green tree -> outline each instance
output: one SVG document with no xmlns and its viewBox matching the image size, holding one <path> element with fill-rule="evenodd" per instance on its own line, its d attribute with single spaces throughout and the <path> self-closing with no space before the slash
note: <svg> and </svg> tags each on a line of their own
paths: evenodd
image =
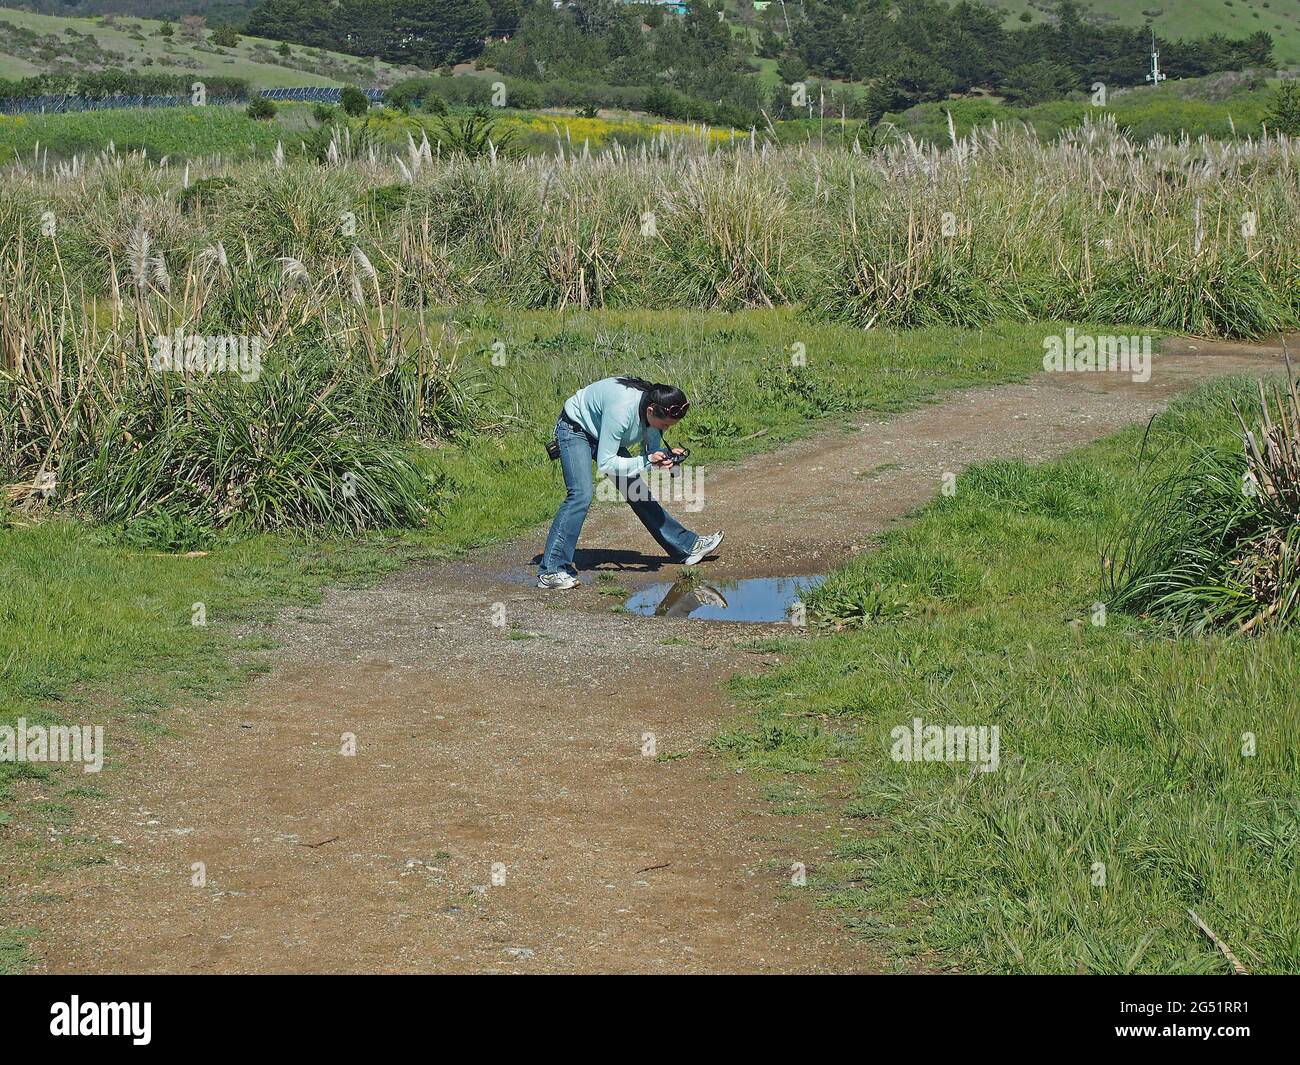
<svg viewBox="0 0 1300 1065">
<path fill-rule="evenodd" d="M 785 43 L 770 25 L 765 25 L 761 28 L 756 51 L 761 58 L 774 59 L 782 55 Z"/>
<path fill-rule="evenodd" d="M 424 67 L 434 67 L 461 62 L 472 58 L 481 52 L 485 38 L 492 23 L 492 13 L 487 0 L 394 0 L 393 7 L 396 58 Z"/>
<path fill-rule="evenodd" d="M 491 33 L 495 36 L 510 36 L 516 32 L 523 14 L 523 3 L 519 0 L 489 0 L 491 15 Z"/>
<path fill-rule="evenodd" d="M 357 55 L 391 58 L 398 46 L 395 30 L 395 14 L 392 0 L 339 0 L 331 9 L 328 4 L 325 9 L 330 11 L 327 30 L 327 43 L 323 46 Z"/>
<path fill-rule="evenodd" d="M 910 103 L 909 97 L 891 76 L 883 76 L 874 80 L 868 87 L 863 100 L 863 109 L 869 121 L 873 124 L 880 121 L 884 114 L 904 110 Z"/>
<path fill-rule="evenodd" d="M 344 88 L 340 95 L 340 105 L 345 113 L 351 116 L 359 116 L 365 114 L 370 105 L 369 98 L 358 87 L 349 85 Z"/>
<path fill-rule="evenodd" d="M 1063 97 L 1076 88 L 1076 78 L 1074 72 L 1067 67 L 1049 60 L 1040 60 L 1034 63 L 1020 66 L 1009 72 L 1004 88 L 1006 96 L 1017 103 L 1029 105 Z"/>
<path fill-rule="evenodd" d="M 661 84 L 656 84 L 649 89 L 644 96 L 642 105 L 644 110 L 651 114 L 671 119 L 684 118 L 684 102 L 681 96 L 668 86 Z"/>
<path fill-rule="evenodd" d="M 249 14 L 244 31 L 250 35 L 319 48 L 336 48 L 339 44 L 338 34 L 349 32 L 349 26 L 335 27 L 336 13 L 332 6 L 317 0 L 263 0 Z M 339 50 L 351 51 L 350 46 Z M 376 5 L 382 8 L 385 4 L 381 2 Z"/>
<path fill-rule="evenodd" d="M 1284 80 L 1274 95 L 1266 120 L 1270 129 L 1288 136 L 1300 137 L 1300 82 L 1293 80 Z"/>
<path fill-rule="evenodd" d="M 718 17 L 725 11 L 720 0 L 716 5 L 708 0 L 694 0 L 689 4 L 684 21 L 687 37 L 703 55 L 712 60 L 724 60 L 732 55 L 734 47 L 731 31 L 724 18 Z"/>
<path fill-rule="evenodd" d="M 519 110 L 536 110 L 542 106 L 542 100 L 540 92 L 534 85 L 522 84 L 509 88 L 507 95 L 507 106 Z"/>
</svg>

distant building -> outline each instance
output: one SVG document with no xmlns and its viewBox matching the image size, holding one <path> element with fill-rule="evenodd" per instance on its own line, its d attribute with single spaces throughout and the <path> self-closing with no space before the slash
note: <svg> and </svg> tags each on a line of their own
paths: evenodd
<svg viewBox="0 0 1300 1065">
<path fill-rule="evenodd" d="M 658 7 L 670 13 L 682 16 L 687 15 L 688 3 L 681 0 L 621 0 L 623 4 L 635 3 Z M 553 4 L 558 0 L 552 0 Z"/>
</svg>

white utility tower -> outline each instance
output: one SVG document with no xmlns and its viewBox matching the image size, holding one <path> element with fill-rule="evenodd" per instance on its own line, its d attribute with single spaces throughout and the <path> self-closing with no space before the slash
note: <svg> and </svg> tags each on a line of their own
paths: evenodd
<svg viewBox="0 0 1300 1065">
<path fill-rule="evenodd" d="M 1156 41 L 1153 27 L 1152 29 L 1151 72 L 1145 76 L 1145 80 L 1152 83 L 1154 85 L 1158 85 L 1160 81 L 1167 80 L 1167 75 L 1160 72 L 1159 65 L 1159 54 L 1156 45 Z"/>
</svg>

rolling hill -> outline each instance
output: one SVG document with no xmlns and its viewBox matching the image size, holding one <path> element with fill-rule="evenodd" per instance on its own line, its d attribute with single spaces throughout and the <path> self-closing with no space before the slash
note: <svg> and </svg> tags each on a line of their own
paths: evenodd
<svg viewBox="0 0 1300 1065">
<path fill-rule="evenodd" d="M 1281 66 L 1300 67 L 1300 0 L 1145 0 L 1082 0 L 1096 16 L 1123 24 L 1139 26 L 1151 18 L 1158 32 L 1170 38 L 1195 38 L 1217 33 L 1232 37 L 1241 37 L 1263 29 L 1274 37 L 1276 59 Z M 1006 9 L 1014 19 L 1028 13 L 1031 22 L 1050 18 L 1056 7 L 1056 0 L 987 0 L 991 5 Z"/>
<path fill-rule="evenodd" d="M 287 58 L 278 54 L 279 42 L 242 36 L 235 47 L 226 49 L 184 35 L 179 26 L 170 38 L 159 35 L 160 21 L 123 16 L 112 17 L 107 25 L 102 18 L 76 18 L 38 14 L 0 6 L 0 78 L 20 78 L 47 72 L 94 72 L 114 68 L 146 73 L 208 74 L 247 78 L 255 88 L 355 84 L 370 87 L 386 86 L 414 71 L 387 63 L 293 45 Z"/>
<path fill-rule="evenodd" d="M 255 88 L 356 83 L 368 86 L 386 86 L 415 70 L 381 62 L 292 44 L 288 57 L 279 54 L 279 42 L 242 36 L 234 48 L 225 49 L 185 36 L 178 27 L 170 38 L 159 35 L 160 21 L 127 15 L 87 18 L 46 15 L 0 6 L 0 78 L 20 78 L 43 72 L 96 71 L 115 68 L 151 73 L 216 74 L 247 78 Z M 1273 35 L 1278 65 L 1300 68 L 1300 0 L 1148 0 L 1146 5 L 1129 0 L 1091 0 L 1085 4 L 1097 17 L 1140 26 L 1149 16 L 1166 36 L 1187 38 L 1216 33 L 1237 37 L 1262 29 Z M 1009 25 L 1026 17 L 1031 23 L 1052 17 L 1057 0 L 987 0 L 1007 11 Z M 775 60 L 758 60 L 769 80 L 775 80 Z M 728 9 L 737 10 L 749 0 L 727 0 Z M 228 0 L 227 8 L 239 7 L 242 0 Z M 123 7 L 133 7 L 132 0 L 119 0 Z"/>
</svg>

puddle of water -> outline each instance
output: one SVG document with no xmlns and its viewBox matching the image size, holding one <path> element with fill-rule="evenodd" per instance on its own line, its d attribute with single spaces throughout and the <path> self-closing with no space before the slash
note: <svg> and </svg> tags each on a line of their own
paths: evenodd
<svg viewBox="0 0 1300 1065">
<path fill-rule="evenodd" d="M 624 606 L 629 612 L 649 616 L 760 623 L 788 622 L 791 608 L 801 600 L 802 595 L 823 582 L 823 576 L 753 578 L 727 581 L 713 581 L 684 579 L 674 583 L 658 583 L 642 589 L 625 601 Z"/>
</svg>

